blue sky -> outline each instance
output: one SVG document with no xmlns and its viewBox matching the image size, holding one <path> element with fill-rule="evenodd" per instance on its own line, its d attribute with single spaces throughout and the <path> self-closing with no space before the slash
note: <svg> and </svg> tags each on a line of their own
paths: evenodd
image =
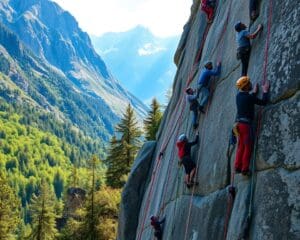
<svg viewBox="0 0 300 240">
<path fill-rule="evenodd" d="M 192 4 L 192 0 L 51 0 L 58 3 L 62 7 L 70 12 L 77 20 L 82 29 L 92 35 L 99 36 L 106 32 L 121 32 L 126 31 L 138 25 L 142 25 L 149 29 L 157 36 L 164 37 L 169 36 L 180 35 L 182 32 L 182 28 L 187 21 L 190 13 L 190 7 Z"/>
</svg>

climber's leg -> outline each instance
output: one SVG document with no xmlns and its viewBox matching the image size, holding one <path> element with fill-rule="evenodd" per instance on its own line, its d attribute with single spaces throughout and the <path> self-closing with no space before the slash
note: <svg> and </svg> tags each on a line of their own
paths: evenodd
<svg viewBox="0 0 300 240">
<path fill-rule="evenodd" d="M 240 76 L 247 76 L 248 67 L 250 55 L 250 50 L 246 51 L 244 51 L 240 53 L 240 55 L 242 66 L 242 75 Z"/>
<path fill-rule="evenodd" d="M 237 148 L 235 160 L 234 165 L 236 173 L 240 173 L 242 170 L 243 162 L 244 150 L 245 148 L 243 138 L 244 140 L 244 132 L 242 130 L 242 126 L 241 128 L 242 123 L 238 123 L 237 127 L 239 132 L 238 143 L 238 148 Z"/>
<path fill-rule="evenodd" d="M 243 135 L 244 150 L 242 158 L 242 173 L 248 173 L 249 171 L 249 166 L 252 152 L 253 144 L 253 139 L 251 135 L 251 125 L 249 124 L 244 124 L 243 129 Z"/>
<path fill-rule="evenodd" d="M 198 117 L 198 109 L 196 108 L 190 111 L 192 111 L 192 121 L 193 127 L 195 130 L 198 126 L 198 121 L 197 123 Z"/>
<path fill-rule="evenodd" d="M 253 21 L 255 21 L 258 16 L 259 16 L 258 5 L 259 5 L 258 0 L 249 0 L 249 11 L 250 19 Z"/>
</svg>

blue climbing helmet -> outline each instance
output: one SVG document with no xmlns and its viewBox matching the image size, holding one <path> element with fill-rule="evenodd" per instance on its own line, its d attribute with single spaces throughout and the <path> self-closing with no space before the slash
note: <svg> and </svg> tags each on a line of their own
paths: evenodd
<svg viewBox="0 0 300 240">
<path fill-rule="evenodd" d="M 188 141 L 187 140 L 187 138 L 185 134 L 181 134 L 178 138 L 178 142 Z"/>
<path fill-rule="evenodd" d="M 210 61 L 206 61 L 204 65 L 205 68 L 209 68 L 208 67 L 213 65 L 214 64 Z"/>
</svg>

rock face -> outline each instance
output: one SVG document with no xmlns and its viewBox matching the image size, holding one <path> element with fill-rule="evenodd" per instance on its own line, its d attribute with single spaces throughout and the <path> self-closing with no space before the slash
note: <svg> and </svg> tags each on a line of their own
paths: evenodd
<svg viewBox="0 0 300 240">
<path fill-rule="evenodd" d="M 200 0 L 194 0 L 191 11 L 191 16 L 184 29 L 183 36 L 175 56 L 175 61 L 178 67 L 173 87 L 173 95 L 165 113 L 158 135 L 156 148 L 153 152 L 152 166 L 146 181 L 141 183 L 147 185 L 139 211 L 139 218 L 135 236 L 119 235 L 120 240 L 134 239 L 141 240 L 153 239 L 153 232 L 149 219 L 152 214 L 157 214 L 161 217 L 166 216 L 163 239 L 175 240 L 220 239 L 236 240 L 241 239 L 245 229 L 245 219 L 249 216 L 248 239 L 259 240 L 300 239 L 300 170 L 299 166 L 300 156 L 300 109 L 299 102 L 300 74 L 299 66 L 300 60 L 300 27 L 297 21 L 300 17 L 300 5 L 295 1 L 260 1 L 260 15 L 251 27 L 252 32 L 260 22 L 264 25 L 264 31 L 253 41 L 248 73 L 254 83 L 261 83 L 264 78 L 264 64 L 266 64 L 266 79 L 271 82 L 270 102 L 262 111 L 261 126 L 254 156 L 255 173 L 249 178 L 236 175 L 234 183 L 236 190 L 235 200 L 232 205 L 228 204 L 228 187 L 230 183 L 230 176 L 235 154 L 228 161 L 226 154 L 229 134 L 236 115 L 235 98 L 236 92 L 235 83 L 241 73 L 241 67 L 236 58 L 236 49 L 234 25 L 239 20 L 249 24 L 248 1 L 227 0 L 219 2 L 213 23 L 207 28 L 205 13 L 194 10 L 199 8 Z M 191 152 L 198 166 L 197 179 L 199 183 L 194 192 L 184 187 L 184 170 L 177 167 L 177 159 L 176 139 L 180 133 L 186 133 L 191 140 L 196 134 L 191 125 L 191 115 L 185 102 L 183 92 L 190 80 L 190 86 L 195 87 L 199 74 L 198 68 L 211 59 L 215 65 L 218 60 L 222 61 L 222 74 L 212 82 L 213 93 L 206 116 L 201 115 L 199 128 L 200 142 Z M 130 204 L 130 199 L 124 197 L 122 204 Z M 158 156 L 161 151 L 165 154 L 159 161 Z M 268 42 L 268 23 L 271 37 Z M 266 52 L 267 42 L 270 46 Z M 261 112 L 257 108 L 257 116 Z M 126 227 L 120 224 L 120 228 Z"/>
<path fill-rule="evenodd" d="M 120 239 L 134 239 L 136 232 L 136 228 L 138 220 L 139 209 L 142 201 L 148 174 L 150 168 L 154 150 L 155 150 L 156 142 L 152 141 L 144 144 L 135 161 L 130 177 L 127 182 L 124 188 L 122 195 L 123 200 L 120 207 L 119 230 L 118 234 Z"/>
</svg>

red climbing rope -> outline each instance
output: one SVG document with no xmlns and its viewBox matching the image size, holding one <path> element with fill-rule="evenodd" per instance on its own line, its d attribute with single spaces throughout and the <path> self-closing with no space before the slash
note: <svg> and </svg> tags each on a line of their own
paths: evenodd
<svg viewBox="0 0 300 240">
<path fill-rule="evenodd" d="M 268 25 L 267 29 L 267 33 L 266 44 L 264 54 L 264 55 L 263 78 L 261 82 L 263 86 L 268 80 L 267 77 L 268 53 L 269 51 L 270 40 L 272 21 L 273 4 L 273 0 L 270 0 L 269 3 Z M 245 222 L 248 222 L 249 225 L 250 223 L 252 211 L 252 206 L 254 186 L 254 178 L 255 166 L 254 162 L 256 158 L 256 148 L 254 151 L 254 155 L 252 159 L 252 169 L 253 173 L 251 178 L 250 193 L 250 200 L 247 219 Z M 232 209 L 233 202 L 229 202 L 227 206 L 227 214 L 225 222 L 224 233 L 224 239 L 226 240 L 227 236 L 228 229 L 229 219 Z M 258 143 L 260 129 L 261 127 L 262 115 L 262 108 L 260 108 L 258 115 L 257 121 L 256 136 L 255 142 Z M 233 172 L 232 181 L 233 182 L 234 180 L 234 174 Z M 242 236 L 246 235 L 242 232 Z M 249 227 L 248 225 L 246 229 L 250 228 Z"/>
<path fill-rule="evenodd" d="M 193 186 L 192 194 L 191 194 L 189 206 L 188 215 L 186 223 L 186 225 L 184 239 L 185 240 L 187 239 L 188 232 L 190 223 L 191 211 L 192 206 L 193 198 L 195 191 L 195 187 Z M 232 2 L 231 0 L 230 4 L 226 19 L 221 36 L 218 41 L 217 46 L 224 38 L 224 34 L 227 28 L 231 11 L 231 8 Z M 207 109 L 204 120 L 205 120 L 206 117 L 211 103 L 211 99 L 212 95 L 211 93 L 208 104 Z M 205 132 L 203 128 L 201 135 L 201 142 L 204 138 L 204 134 Z M 196 165 L 197 165 L 195 176 L 197 176 L 199 164 L 198 163 L 198 158 L 197 161 Z M 201 156 L 201 152 L 203 144 L 201 144 L 200 147 L 200 154 Z M 220 56 L 219 58 L 222 58 L 219 52 L 217 55 Z M 221 49 L 222 51 L 222 48 Z M 213 90 L 213 87 L 212 88 Z"/>
<path fill-rule="evenodd" d="M 184 94 L 183 96 L 182 94 L 180 99 L 177 103 L 175 108 L 175 112 L 171 115 L 170 119 L 174 119 L 172 117 L 177 115 L 180 108 L 181 112 L 179 116 L 174 123 L 175 124 L 171 124 L 172 130 L 168 129 L 167 132 L 168 133 L 167 138 L 164 138 L 164 142 L 159 153 L 159 157 L 160 156 L 157 160 L 154 170 L 152 174 L 150 189 L 149 193 L 148 194 L 146 205 L 145 212 L 143 216 L 142 224 L 138 235 L 138 240 L 141 240 L 141 237 L 144 230 L 146 216 L 147 216 L 150 204 L 150 199 L 152 198 L 153 188 L 155 180 L 157 173 L 160 169 L 161 155 L 165 150 L 171 138 L 171 137 L 175 132 L 179 119 L 182 120 L 183 110 L 184 112 L 186 102 L 184 100 Z M 206 39 L 210 25 L 211 24 L 207 25 L 205 31 L 203 35 L 202 40 L 200 47 L 196 56 L 196 59 L 200 58 L 203 49 L 204 43 Z M 189 74 L 188 80 L 186 86 L 187 87 L 189 86 L 192 81 L 194 76 L 194 72 L 198 64 L 194 62 L 192 69 Z M 172 164 L 169 164 L 168 169 L 168 178 L 167 182 L 169 182 L 170 177 L 170 173 L 169 169 L 171 165 Z M 178 135 L 179 128 L 177 129 L 177 133 Z M 170 124 L 170 122 L 167 126 L 168 126 L 169 129 Z"/>
<path fill-rule="evenodd" d="M 208 34 L 209 28 L 210 30 L 211 23 L 208 23 L 205 28 L 202 38 L 201 44 L 197 54 L 195 58 L 195 60 L 191 70 L 190 69 L 188 80 L 186 86 L 186 88 L 190 85 L 194 78 L 195 70 L 197 68 L 197 64 L 202 54 L 205 41 Z M 167 180 L 164 185 L 168 185 L 170 178 L 170 172 L 171 174 L 170 168 L 173 164 L 173 160 L 175 159 L 174 155 L 175 151 L 173 151 L 171 155 L 171 162 L 168 167 Z M 163 205 L 160 210 L 161 211 L 163 211 L 165 207 L 165 201 L 166 191 L 163 191 Z M 180 117 L 180 123 L 182 123 L 182 120 L 183 112 L 182 110 Z M 177 136 L 180 128 L 177 128 L 176 134 L 175 135 Z M 176 143 L 176 138 L 174 138 L 174 145 L 173 143 L 174 147 Z"/>
<path fill-rule="evenodd" d="M 264 60 L 263 77 L 261 83 L 262 85 L 266 84 L 268 80 L 267 77 L 267 70 L 268 60 L 269 50 L 271 31 L 272 24 L 273 6 L 273 0 L 270 0 L 269 3 L 268 25 L 267 30 L 267 34 L 265 50 L 264 55 Z M 256 138 L 255 143 L 258 144 L 260 129 L 261 129 L 262 115 L 263 117 L 262 107 L 260 107 L 257 119 Z M 251 191 L 250 202 L 249 207 L 248 216 L 251 217 L 251 211 L 252 207 L 253 195 L 254 187 L 253 189 L 254 181 L 254 174 L 252 174 L 251 185 Z M 254 163 L 256 156 L 256 148 L 258 147 L 255 147 L 255 153 L 254 151 L 255 156 L 252 160 L 253 162 L 252 164 L 254 168 Z"/>
</svg>

